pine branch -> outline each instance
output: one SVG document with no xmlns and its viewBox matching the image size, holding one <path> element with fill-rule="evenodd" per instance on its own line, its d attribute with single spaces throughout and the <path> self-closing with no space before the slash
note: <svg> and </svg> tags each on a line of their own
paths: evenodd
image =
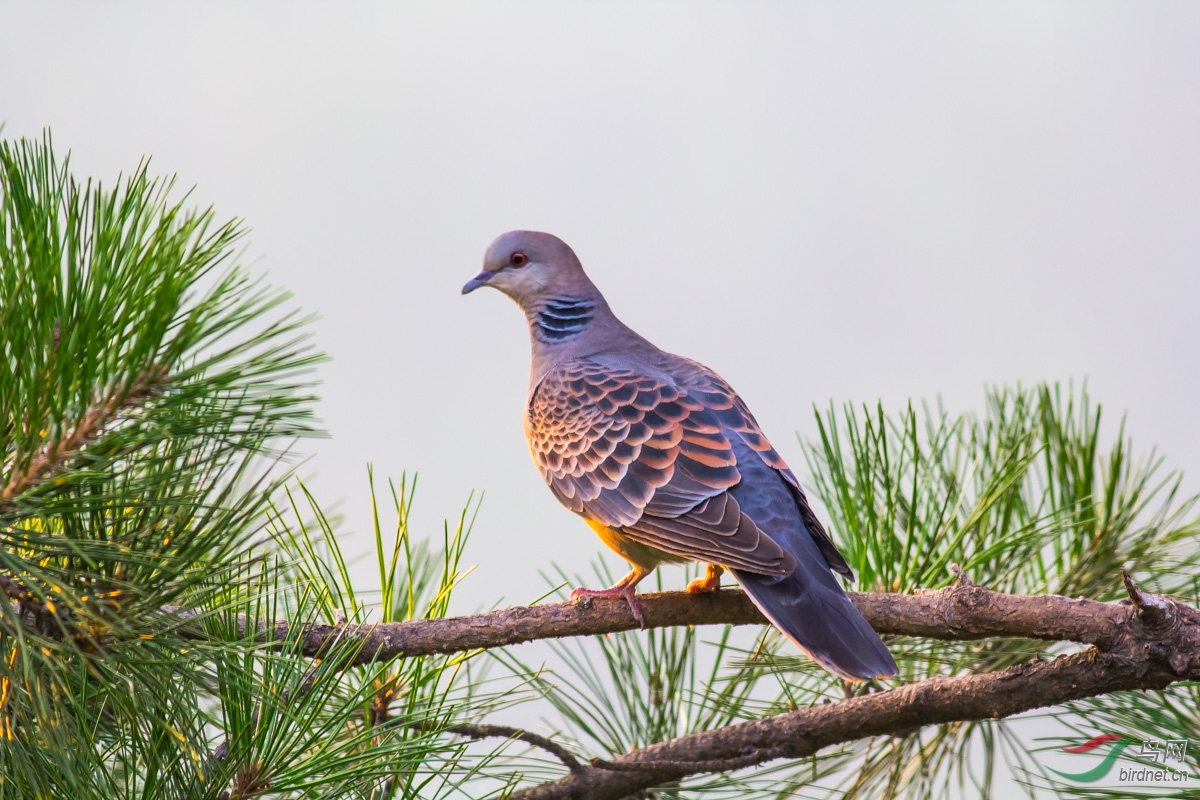
<svg viewBox="0 0 1200 800">
<path fill-rule="evenodd" d="M 432 723 L 412 723 L 409 727 L 420 732 L 433 733 L 448 733 L 476 740 L 487 738 L 503 738 L 517 740 L 549 752 L 562 762 L 573 773 L 583 773 L 586 769 L 570 751 L 547 738 L 516 727 L 487 724 L 460 724 L 440 727 Z"/>
<path fill-rule="evenodd" d="M 974 640 L 999 637 L 1017 637 L 1101 645 L 1118 636 L 1131 611 L 1128 603 L 1109 603 L 1051 595 L 1030 596 L 1002 594 L 974 584 L 960 582 L 952 586 L 916 595 L 849 593 L 852 601 L 878 633 L 948 640 Z M 596 635 L 638 629 L 625 600 L 602 598 L 499 610 L 479 615 L 374 624 L 308 624 L 298 631 L 286 621 L 258 627 L 257 639 L 282 643 L 301 637 L 304 656 L 319 657 L 334 643 L 350 638 L 362 644 L 354 666 L 394 658 L 450 653 L 507 646 L 535 640 Z M 766 624 L 766 620 L 741 590 L 723 590 L 706 594 L 672 592 L 639 594 L 646 628 L 723 624 Z M 255 635 L 242 629 L 240 635 L 249 638 Z"/>
<path fill-rule="evenodd" d="M 1096 647 L 1049 661 L 1036 661 L 992 673 L 951 678 L 936 677 L 907 686 L 684 737 L 648 747 L 608 761 L 594 760 L 590 766 L 556 781 L 520 790 L 512 795 L 513 800 L 555 800 L 586 797 L 592 800 L 617 800 L 696 774 L 744 768 L 780 758 L 802 758 L 835 744 L 881 735 L 907 735 L 923 726 L 961 721 L 1003 718 L 1038 708 L 1124 690 L 1164 688 L 1177 681 L 1200 679 L 1200 611 L 1164 597 L 1141 593 L 1125 576 L 1133 604 L 1093 604 L 1108 610 L 1099 629 L 1104 629 Z M 973 632 L 994 623 L 995 612 L 986 605 L 972 609 L 984 621 L 980 627 L 965 605 L 955 630 Z M 1033 607 L 1062 598 L 1009 598 Z M 1030 628 L 1043 633 L 1056 626 L 1051 622 Z M 960 585 L 958 590 L 988 592 L 980 587 Z"/>
<path fill-rule="evenodd" d="M 63 435 L 56 435 L 20 470 L 15 462 L 8 481 L 0 491 L 0 514 L 11 509 L 14 499 L 50 479 L 63 468 L 65 462 L 87 445 L 95 441 L 122 415 L 136 408 L 162 385 L 167 373 L 162 368 L 149 368 L 126 384 L 112 387 L 84 411 L 78 422 Z"/>
</svg>

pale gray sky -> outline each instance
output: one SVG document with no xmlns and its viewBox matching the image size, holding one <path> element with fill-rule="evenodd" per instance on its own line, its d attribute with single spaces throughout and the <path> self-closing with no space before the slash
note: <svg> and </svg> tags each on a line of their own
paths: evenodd
<svg viewBox="0 0 1200 800">
<path fill-rule="evenodd" d="M 1160 445 L 1172 465 L 1200 475 L 1196 306 L 1200 276 L 1200 5 L 1193 3 L 429 3 L 360 4 L 24 4 L 5 7 L 0 62 L 0 117 L 8 137 L 52 131 L 59 150 L 72 150 L 75 172 L 110 179 L 147 155 L 225 217 L 243 216 L 253 228 L 251 253 L 306 309 L 321 313 L 317 341 L 329 354 L 319 411 L 333 438 L 309 444 L 319 498 L 344 502 L 354 552 L 368 548 L 365 464 L 385 475 L 421 471 L 417 525 L 433 534 L 473 488 L 488 492 L 468 559 L 481 564 L 458 597 L 457 609 L 535 598 L 551 560 L 580 572 L 600 546 L 591 531 L 560 509 L 530 464 L 519 423 L 527 375 L 528 337 L 517 309 L 496 292 L 458 296 L 494 235 L 517 226 L 552 231 L 571 243 L 619 315 L 655 343 L 714 366 L 740 390 L 779 449 L 803 473 L 795 432 L 813 434 L 812 403 L 944 397 L 952 410 L 980 408 L 984 384 L 1084 378 L 1115 417 L 1127 409 L 1135 445 Z"/>
</svg>

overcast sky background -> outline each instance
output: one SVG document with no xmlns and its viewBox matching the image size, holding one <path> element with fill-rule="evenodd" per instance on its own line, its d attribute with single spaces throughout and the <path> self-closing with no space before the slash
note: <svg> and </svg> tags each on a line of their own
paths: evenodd
<svg viewBox="0 0 1200 800">
<path fill-rule="evenodd" d="M 621 318 L 659 345 L 710 364 L 739 389 L 778 448 L 804 473 L 795 433 L 813 435 L 812 403 L 942 397 L 952 410 L 980 409 L 985 384 L 1087 379 L 1114 423 L 1126 409 L 1136 447 L 1159 446 L 1172 465 L 1200 477 L 1196 304 L 1200 278 L 1200 3 L 829 3 L 428 3 L 398 4 L 9 4 L 0 56 L 0 115 L 6 137 L 37 136 L 48 126 L 77 173 L 111 180 L 146 156 L 224 218 L 244 217 L 252 228 L 250 256 L 320 318 L 315 340 L 328 354 L 319 412 L 332 438 L 306 444 L 317 497 L 342 504 L 352 553 L 370 548 L 365 472 L 422 474 L 414 521 L 433 535 L 474 489 L 488 492 L 467 560 L 481 564 L 456 599 L 456 611 L 539 596 L 551 561 L 581 572 L 601 545 L 589 529 L 559 508 L 530 463 L 520 425 L 528 368 L 528 337 L 518 309 L 494 291 L 458 296 L 494 235 L 518 227 L 552 231 L 570 242 Z"/>
</svg>

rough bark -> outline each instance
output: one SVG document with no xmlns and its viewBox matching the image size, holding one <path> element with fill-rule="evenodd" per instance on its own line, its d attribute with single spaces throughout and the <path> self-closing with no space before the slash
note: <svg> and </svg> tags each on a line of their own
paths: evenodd
<svg viewBox="0 0 1200 800">
<path fill-rule="evenodd" d="M 962 582 L 943 589 L 918 595 L 850 593 L 851 599 L 877 632 L 949 640 L 967 640 L 1000 637 L 1020 637 L 1097 644 L 1113 636 L 1128 615 L 1128 605 L 1062 597 L 1007 595 Z M 301 633 L 303 654 L 316 657 L 326 653 L 335 642 L 351 638 L 362 647 L 354 663 L 500 647 L 541 639 L 597 635 L 639 628 L 623 598 L 585 600 L 505 609 L 478 615 L 371 625 L 306 625 Z M 722 590 L 705 595 L 677 592 L 640 594 L 639 599 L 647 628 L 718 624 L 763 624 L 767 622 L 741 590 Z M 259 627 L 258 636 L 284 643 L 296 634 L 285 621 Z"/>
</svg>

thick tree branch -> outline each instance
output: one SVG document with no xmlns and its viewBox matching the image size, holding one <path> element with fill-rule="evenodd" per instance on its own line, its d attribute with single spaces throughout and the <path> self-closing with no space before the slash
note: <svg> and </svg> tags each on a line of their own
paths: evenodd
<svg viewBox="0 0 1200 800">
<path fill-rule="evenodd" d="M 968 640 L 999 637 L 1018 637 L 1100 644 L 1115 636 L 1131 612 L 1128 605 L 1052 596 L 1004 595 L 973 584 L 961 583 L 940 590 L 916 595 L 851 593 L 849 597 L 880 634 L 896 634 L 948 640 Z M 337 642 L 352 638 L 362 646 L 354 665 L 387 659 L 500 647 L 541 639 L 597 635 L 639 628 L 623 599 L 616 598 L 517 607 L 471 616 L 370 625 L 307 624 L 301 633 L 303 654 L 319 657 Z M 766 620 L 740 590 L 723 590 L 709 594 L 653 593 L 638 595 L 647 628 L 718 624 L 765 624 Z M 259 627 L 258 638 L 285 643 L 296 633 L 285 621 Z"/>
<path fill-rule="evenodd" d="M 1143 594 L 1128 582 L 1134 604 L 1090 604 L 1098 613 L 1099 624 L 1044 622 L 1028 628 L 1044 639 L 1048 633 L 1074 631 L 1073 635 L 1060 638 L 1091 638 L 1098 646 L 1079 653 L 1012 667 L 995 673 L 949 678 L 939 677 L 877 693 L 693 735 L 652 746 L 576 771 L 557 781 L 517 791 L 512 800 L 619 799 L 695 774 L 741 768 L 780 758 L 803 758 L 831 745 L 879 735 L 904 734 L 925 725 L 1006 717 L 1033 709 L 1122 690 L 1163 688 L 1176 681 L 1200 678 L 1200 612 L 1164 597 Z M 965 614 L 951 627 L 958 633 L 975 633 L 982 627 L 1014 629 L 1000 623 L 992 603 L 982 609 L 983 626 Z M 1056 602 L 1064 598 L 1010 598 L 1026 605 L 1069 611 L 1078 609 L 1077 601 Z M 981 587 L 965 586 L 943 592 L 943 596 L 982 591 Z M 1010 622 L 1021 615 L 1014 605 Z M 1050 606 L 1035 601 L 1055 600 Z"/>
</svg>

